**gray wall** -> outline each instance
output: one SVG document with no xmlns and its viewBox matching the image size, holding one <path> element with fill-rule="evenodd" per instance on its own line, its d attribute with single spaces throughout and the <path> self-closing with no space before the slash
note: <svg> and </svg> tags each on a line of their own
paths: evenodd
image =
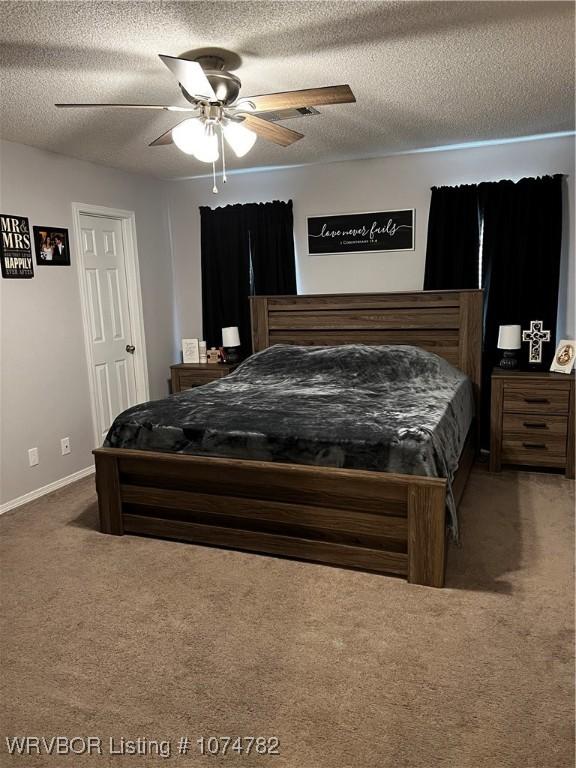
<svg viewBox="0 0 576 768">
<path fill-rule="evenodd" d="M 1 364 L 2 368 L 1 423 L 2 467 L 0 503 L 6 502 L 87 467 L 92 463 L 93 436 L 77 272 L 72 245 L 72 267 L 35 267 L 35 278 L 28 280 L 0 280 L 1 300 Z M 174 361 L 173 305 L 171 255 L 164 184 L 159 181 L 125 173 L 13 143 L 1 142 L 0 147 L 0 212 L 29 217 L 30 224 L 67 227 L 72 238 L 72 202 L 88 203 L 135 211 L 136 219 L 151 397 L 167 395 L 168 366 Z M 27 449 L 35 446 L 39 448 L 40 464 L 32 469 L 28 465 Z M 70 436 L 72 453 L 61 457 L 60 438 Z"/>
<path fill-rule="evenodd" d="M 173 181 L 169 186 L 170 212 L 173 238 L 177 333 L 184 338 L 201 336 L 200 229 L 198 206 L 292 198 L 294 202 L 295 235 L 300 293 L 312 293 L 417 290 L 423 287 L 427 224 L 431 186 L 457 184 L 556 173 L 569 174 L 565 190 L 565 223 L 559 332 L 574 338 L 574 137 L 564 137 L 455 150 L 412 154 L 375 159 L 314 165 L 298 168 L 231 175 L 218 196 L 212 194 L 211 179 Z M 406 207 L 416 209 L 416 247 L 414 252 L 307 256 L 306 216 L 314 214 L 374 211 Z"/>
<path fill-rule="evenodd" d="M 122 172 L 13 143 L 0 142 L 0 212 L 30 217 L 30 225 L 51 225 L 72 228 L 71 202 L 88 203 L 136 211 L 136 218 L 151 398 L 167 394 L 168 366 L 179 359 L 180 338 L 201 336 L 200 236 L 198 206 L 293 198 L 299 286 L 301 293 L 420 290 L 423 280 L 430 186 L 555 173 L 567 173 L 561 299 L 559 326 L 561 334 L 574 338 L 574 138 L 560 138 L 518 143 L 231 175 L 228 183 L 216 198 L 209 179 L 163 182 Z M 76 265 L 69 267 L 36 267 L 33 280 L 0 280 L 1 441 L 1 474 L 0 505 L 91 465 L 92 427 Z M 381 210 L 405 207 L 416 207 L 416 248 L 414 252 L 309 257 L 306 250 L 306 216 L 322 213 Z M 36 445 L 40 450 L 40 465 L 29 469 L 27 450 Z M 71 437 L 72 454 L 60 456 L 60 437 Z"/>
</svg>

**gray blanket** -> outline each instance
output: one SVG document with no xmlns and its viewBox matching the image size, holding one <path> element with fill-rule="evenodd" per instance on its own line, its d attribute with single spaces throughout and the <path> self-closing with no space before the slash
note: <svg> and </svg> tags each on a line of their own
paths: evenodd
<svg viewBox="0 0 576 768">
<path fill-rule="evenodd" d="M 115 418 L 104 446 L 363 469 L 452 478 L 475 411 L 471 382 L 463 373 L 438 356 L 415 347 L 348 345 L 329 347 L 276 345 L 250 357 L 232 374 L 222 380 L 157 401 L 134 406 Z M 452 527 L 457 528 L 453 506 L 449 505 L 453 514 Z"/>
</svg>

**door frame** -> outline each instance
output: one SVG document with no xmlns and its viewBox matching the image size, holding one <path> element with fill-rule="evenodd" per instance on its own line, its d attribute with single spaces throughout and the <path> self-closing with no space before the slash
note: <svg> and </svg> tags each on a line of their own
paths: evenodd
<svg viewBox="0 0 576 768">
<path fill-rule="evenodd" d="M 125 260 L 126 282 L 129 307 L 129 323 L 131 342 L 136 348 L 134 356 L 134 365 L 136 392 L 136 401 L 140 403 L 149 400 L 149 383 L 144 324 L 136 230 L 135 213 L 131 211 L 83 203 L 72 203 L 73 225 L 77 256 L 77 268 L 82 316 L 84 341 L 89 383 L 94 442 L 96 448 L 101 447 L 99 434 L 96 401 L 96 384 L 95 380 L 87 286 L 85 280 L 85 264 L 81 234 L 81 214 L 119 220 L 121 224 Z"/>
</svg>

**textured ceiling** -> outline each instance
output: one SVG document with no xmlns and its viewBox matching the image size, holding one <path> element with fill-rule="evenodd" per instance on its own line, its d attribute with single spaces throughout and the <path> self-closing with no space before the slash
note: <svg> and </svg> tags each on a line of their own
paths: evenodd
<svg viewBox="0 0 576 768">
<path fill-rule="evenodd" d="M 168 178 L 205 174 L 209 167 L 171 147 L 148 148 L 148 143 L 177 122 L 179 116 L 165 112 L 56 110 L 53 102 L 119 102 L 185 104 L 173 77 L 157 57 L 157 53 L 176 55 L 203 46 L 219 46 L 238 53 L 243 61 L 236 73 L 242 80 L 242 95 L 350 83 L 358 103 L 321 108 L 321 116 L 290 120 L 285 125 L 305 133 L 305 139 L 285 149 L 259 139 L 250 154 L 241 160 L 230 157 L 230 165 L 237 168 L 299 164 L 392 153 L 418 148 L 574 129 L 574 3 L 570 2 L 315 2 L 84 2 L 0 2 L 0 135 L 4 138 L 118 168 Z"/>
</svg>

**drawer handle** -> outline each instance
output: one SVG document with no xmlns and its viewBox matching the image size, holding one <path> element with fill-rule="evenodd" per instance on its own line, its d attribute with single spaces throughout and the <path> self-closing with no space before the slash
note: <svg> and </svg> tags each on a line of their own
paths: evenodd
<svg viewBox="0 0 576 768">
<path fill-rule="evenodd" d="M 546 444 L 542 443 L 531 443 L 523 442 L 522 444 L 524 448 L 531 449 L 546 449 Z"/>
<path fill-rule="evenodd" d="M 526 421 L 522 423 L 524 427 L 532 429 L 546 429 L 547 427 L 548 426 L 544 423 L 540 422 L 526 422 Z"/>
<path fill-rule="evenodd" d="M 525 396 L 524 400 L 526 403 L 537 404 L 548 404 L 549 400 L 545 398 L 526 398 Z"/>
</svg>

